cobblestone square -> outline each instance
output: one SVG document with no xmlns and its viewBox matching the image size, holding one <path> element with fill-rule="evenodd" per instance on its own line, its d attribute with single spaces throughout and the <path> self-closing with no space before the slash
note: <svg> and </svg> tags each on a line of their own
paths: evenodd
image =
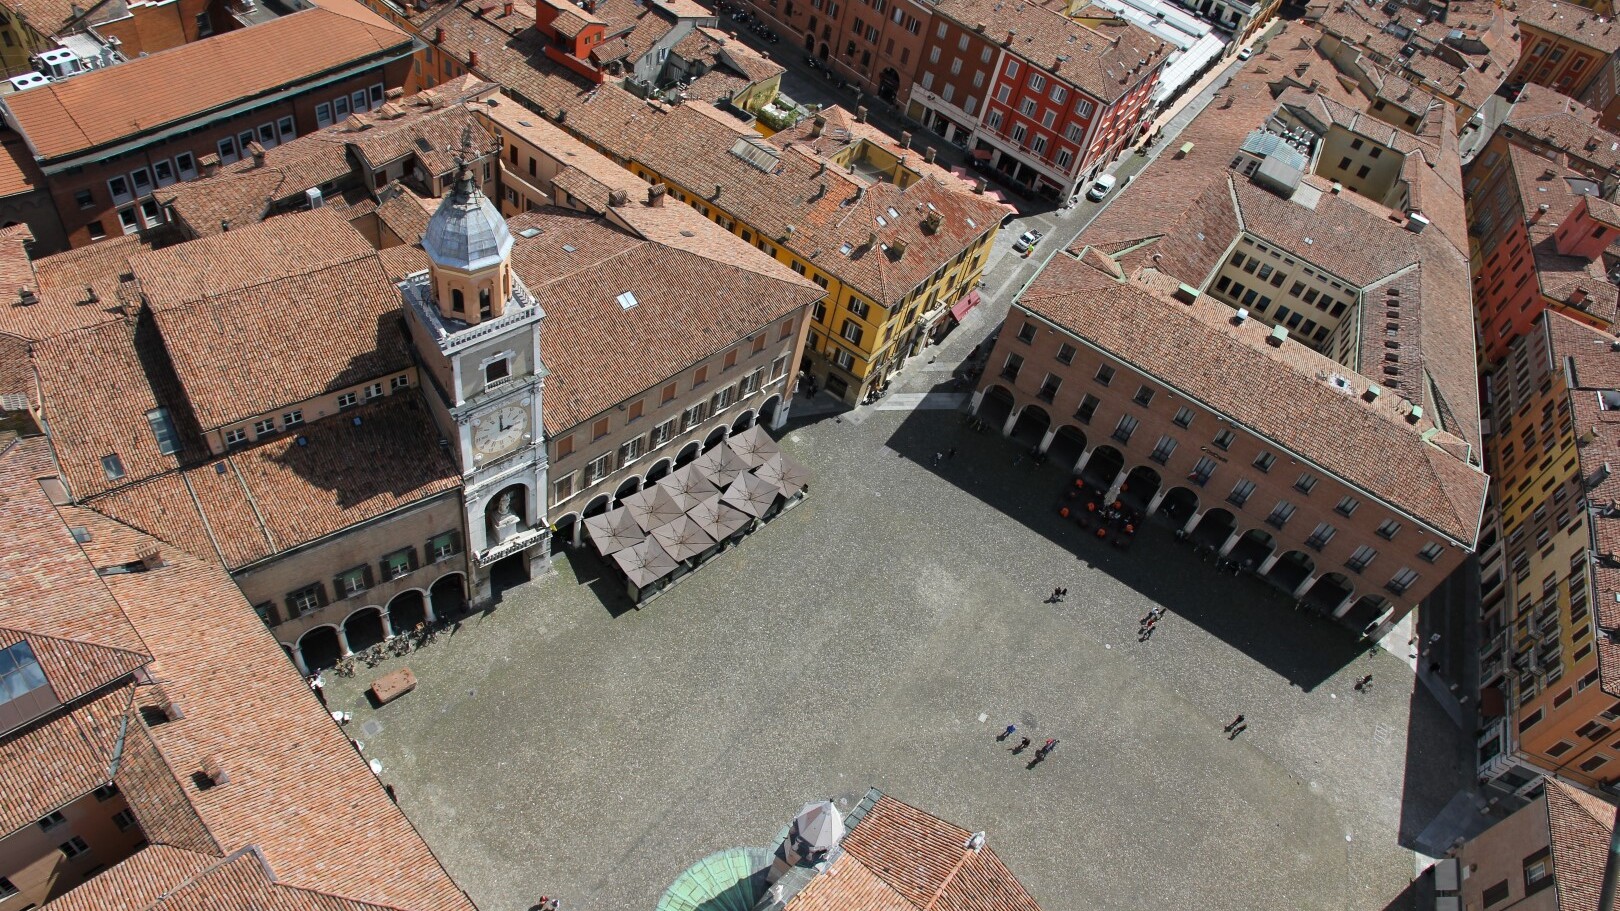
<svg viewBox="0 0 1620 911">
<path fill-rule="evenodd" d="M 1348 631 L 1290 610 L 1288 598 L 1251 580 L 1221 577 L 1154 524 L 1128 552 L 1100 548 L 1052 512 L 1062 470 L 1032 465 L 993 433 L 971 433 L 953 410 L 866 410 L 792 429 L 781 444 L 814 473 L 809 499 L 637 612 L 595 559 L 558 560 L 558 575 L 510 590 L 496 607 L 415 654 L 331 683 L 331 708 L 354 711 L 351 735 L 364 741 L 405 810 L 457 880 L 485 911 L 523 911 L 548 894 L 576 911 L 650 910 L 668 881 L 704 854 L 734 845 L 767 844 L 804 801 L 829 796 L 854 801 L 871 785 L 971 829 L 979 829 L 1047 910 L 1188 907 L 1244 909 L 1382 909 L 1408 885 L 1414 858 L 1399 842 L 1440 810 L 1462 772 L 1456 731 L 1396 656 L 1359 649 Z M 417 691 L 377 711 L 365 704 L 363 687 L 402 662 L 417 673 Z M 1034 739 L 1062 741 L 1051 760 L 1031 771 L 993 738 L 1009 722 Z M 1137 620 L 1158 603 L 1169 611 L 1151 642 L 1137 643 Z M 1221 727 L 1242 712 L 1250 729 L 1230 742 Z M 1071 589 L 1065 604 L 1041 603 L 1056 585 Z M 1369 695 L 1351 685 L 1366 672 L 1377 678 Z M 933 453 L 955 446 L 959 453 L 933 468 Z"/>
</svg>

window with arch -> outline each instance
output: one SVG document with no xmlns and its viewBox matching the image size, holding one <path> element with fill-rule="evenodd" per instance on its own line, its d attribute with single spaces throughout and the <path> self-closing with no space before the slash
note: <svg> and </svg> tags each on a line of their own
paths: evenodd
<svg viewBox="0 0 1620 911">
<path fill-rule="evenodd" d="M 492 316 L 491 292 L 487 287 L 479 290 L 479 310 L 480 318 L 488 318 Z"/>
<path fill-rule="evenodd" d="M 464 293 L 459 289 L 453 289 L 451 295 L 451 307 L 454 312 L 465 312 Z"/>
</svg>

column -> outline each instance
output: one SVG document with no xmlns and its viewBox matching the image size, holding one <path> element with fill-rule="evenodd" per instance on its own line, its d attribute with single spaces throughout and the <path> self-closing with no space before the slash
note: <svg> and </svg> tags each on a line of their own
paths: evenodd
<svg viewBox="0 0 1620 911">
<path fill-rule="evenodd" d="M 971 395 L 969 412 L 976 415 L 980 408 L 984 395 L 984 389 L 975 390 Z"/>
<path fill-rule="evenodd" d="M 1356 599 L 1356 594 L 1352 589 L 1344 598 L 1332 611 L 1332 616 L 1336 619 L 1341 618 L 1347 614 Z"/>
<path fill-rule="evenodd" d="M 311 672 L 306 663 L 301 651 L 301 647 L 294 645 L 288 649 L 289 655 L 301 676 L 307 677 L 311 676 Z"/>
<path fill-rule="evenodd" d="M 1258 573 L 1263 575 L 1271 570 L 1280 559 L 1280 555 L 1274 548 L 1273 551 L 1263 560 L 1258 569 Z"/>
<path fill-rule="evenodd" d="M 768 428 L 773 431 L 780 431 L 785 425 L 793 396 L 789 395 L 784 395 L 779 402 Z"/>
<path fill-rule="evenodd" d="M 582 543 L 582 538 L 585 523 L 583 515 L 580 515 L 573 524 L 571 542 L 573 547 L 579 547 Z"/>
<path fill-rule="evenodd" d="M 1318 578 L 1317 574 L 1310 572 L 1292 592 L 1292 596 L 1297 599 L 1303 598 Z"/>
<path fill-rule="evenodd" d="M 1010 412 L 1002 428 L 1001 433 L 1004 437 L 1010 437 L 1019 416 L 1021 412 L 1020 408 L 1015 407 Z"/>
<path fill-rule="evenodd" d="M 389 607 L 385 605 L 380 607 L 379 610 L 383 631 L 386 639 L 397 634 L 392 625 Z"/>
<path fill-rule="evenodd" d="M 1104 502 L 1111 502 L 1117 498 L 1121 492 L 1125 483 L 1127 476 L 1123 467 L 1104 497 Z"/>
<path fill-rule="evenodd" d="M 424 616 L 427 623 L 432 624 L 437 623 L 437 617 L 434 609 L 431 589 L 423 593 Z"/>
<path fill-rule="evenodd" d="M 1191 534 L 1203 517 L 1205 513 L 1201 510 L 1195 510 L 1181 529 L 1184 534 Z"/>
<path fill-rule="evenodd" d="M 1148 515 L 1154 514 L 1167 495 L 1168 492 L 1162 485 L 1149 500 L 1146 511 Z"/>
<path fill-rule="evenodd" d="M 1055 438 L 1056 432 L 1056 428 L 1049 428 L 1042 438 L 1037 448 L 1037 451 L 1044 454 L 1048 451 L 1049 447 Z"/>
<path fill-rule="evenodd" d="M 1235 528 L 1223 543 L 1219 551 L 1219 555 L 1223 557 L 1229 555 L 1241 539 L 1242 535 L 1241 530 Z"/>
<path fill-rule="evenodd" d="M 1075 464 L 1072 472 L 1076 475 L 1080 475 L 1094 453 L 1095 449 L 1094 447 L 1084 451 Z"/>
<path fill-rule="evenodd" d="M 346 631 L 342 625 L 340 624 L 334 626 L 339 643 L 342 655 L 347 656 L 354 654 L 347 638 Z"/>
</svg>

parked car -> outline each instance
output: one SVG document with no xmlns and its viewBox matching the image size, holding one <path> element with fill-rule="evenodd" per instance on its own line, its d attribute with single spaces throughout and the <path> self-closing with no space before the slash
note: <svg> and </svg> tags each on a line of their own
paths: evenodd
<svg viewBox="0 0 1620 911">
<path fill-rule="evenodd" d="M 1100 201 L 1115 187 L 1117 180 L 1113 175 L 1105 174 L 1098 177 L 1087 191 L 1086 195 L 1089 200 Z"/>
<path fill-rule="evenodd" d="M 1043 236 L 1041 232 L 1032 230 L 1023 233 L 1016 241 L 1014 245 L 1014 252 L 1022 254 L 1026 254 L 1031 251 Z"/>
<path fill-rule="evenodd" d="M 1253 53 L 1251 48 L 1245 47 L 1240 49 L 1236 56 L 1239 61 L 1246 61 L 1251 58 Z"/>
</svg>

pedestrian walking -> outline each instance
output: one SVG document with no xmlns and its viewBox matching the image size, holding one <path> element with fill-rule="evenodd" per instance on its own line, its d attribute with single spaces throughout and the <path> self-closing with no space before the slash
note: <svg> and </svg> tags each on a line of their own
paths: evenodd
<svg viewBox="0 0 1620 911">
<path fill-rule="evenodd" d="M 1060 600 L 1066 599 L 1069 592 L 1067 588 L 1065 587 L 1059 590 Z"/>
<path fill-rule="evenodd" d="M 996 739 L 999 743 L 1007 739 L 1016 732 L 1016 725 L 1010 724 L 999 734 Z"/>
<path fill-rule="evenodd" d="M 1231 730 L 1228 739 L 1231 740 L 1235 740 L 1247 727 L 1246 723 L 1240 723 Z"/>
<path fill-rule="evenodd" d="M 1155 625 L 1149 624 L 1142 628 L 1139 634 L 1139 642 L 1147 642 L 1152 636 L 1155 629 Z"/>
<path fill-rule="evenodd" d="M 1226 725 L 1224 729 L 1226 732 L 1230 732 L 1238 726 L 1243 724 L 1245 720 L 1245 716 L 1239 713 L 1233 721 Z"/>
<path fill-rule="evenodd" d="M 1355 689 L 1358 691 L 1365 691 L 1370 688 L 1370 684 L 1373 678 L 1373 674 L 1367 674 L 1355 684 Z"/>
<path fill-rule="evenodd" d="M 933 466 L 937 468 L 942 462 L 944 457 L 943 453 L 936 452 L 933 458 Z"/>
<path fill-rule="evenodd" d="M 1020 754 L 1029 747 L 1031 740 L 1027 736 L 1021 738 L 1018 744 L 1010 751 L 1015 755 Z"/>
<path fill-rule="evenodd" d="M 1036 752 L 1037 757 L 1043 760 L 1049 756 L 1055 749 L 1058 744 L 1058 740 L 1049 737 Z"/>
</svg>

